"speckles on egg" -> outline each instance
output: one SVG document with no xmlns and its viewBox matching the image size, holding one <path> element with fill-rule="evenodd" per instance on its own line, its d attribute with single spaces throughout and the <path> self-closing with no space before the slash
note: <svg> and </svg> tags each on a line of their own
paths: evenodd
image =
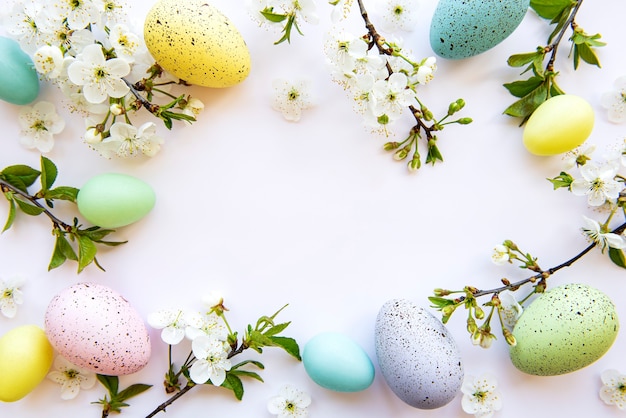
<svg viewBox="0 0 626 418">
<path fill-rule="evenodd" d="M 93 283 L 80 283 L 66 289 L 53 298 L 47 309 L 45 317 L 45 332 L 53 347 L 64 357 L 76 365 L 101 374 L 112 375 L 124 375 L 136 372 L 146 365 L 152 352 L 147 330 L 141 317 L 122 296 L 108 287 Z"/>
<path fill-rule="evenodd" d="M 158 64 L 169 72 L 191 84 L 209 87 L 228 87 L 239 83 L 247 77 L 250 71 L 250 55 L 244 40 L 232 22 L 216 8 L 201 0 L 159 0 L 147 14 L 144 25 L 144 36 L 146 45 Z"/>
<path fill-rule="evenodd" d="M 431 21 L 430 34 L 430 40 L 431 46 L 436 54 L 445 58 L 454 59 L 461 59 L 477 55 L 494 47 L 508 37 L 519 25 L 525 16 L 529 6 L 529 0 L 440 0 Z"/>
<path fill-rule="evenodd" d="M 390 388 L 402 401 L 414 407 L 424 409 L 433 409 L 446 405 L 455 397 L 461 386 L 463 378 L 463 367 L 458 347 L 441 321 L 428 312 L 407 300 L 396 299 L 386 302 L 380 310 L 376 321 L 375 334 L 376 353 L 381 372 Z"/>
<path fill-rule="evenodd" d="M 560 375 L 578 370 L 596 361 L 606 353 L 613 343 L 620 327 L 614 305 L 608 296 L 598 290 L 583 284 L 569 284 L 557 287 L 543 294 L 528 306 L 518 321 L 513 332 L 518 344 L 510 349 L 510 357 L 516 368 L 528 374 L 545 376 Z"/>
</svg>

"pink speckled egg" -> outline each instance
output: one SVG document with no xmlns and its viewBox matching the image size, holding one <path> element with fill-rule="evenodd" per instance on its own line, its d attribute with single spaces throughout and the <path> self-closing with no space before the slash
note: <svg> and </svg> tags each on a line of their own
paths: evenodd
<svg viewBox="0 0 626 418">
<path fill-rule="evenodd" d="M 48 307 L 45 316 L 45 332 L 50 342 L 60 355 L 76 365 L 100 374 L 109 375 L 127 375 L 138 371 L 146 365 L 151 353 L 151 349 L 148 332 L 143 320 L 136 310 L 120 294 L 105 286 L 93 283 L 79 283 L 64 290 L 53 298 Z"/>
</svg>

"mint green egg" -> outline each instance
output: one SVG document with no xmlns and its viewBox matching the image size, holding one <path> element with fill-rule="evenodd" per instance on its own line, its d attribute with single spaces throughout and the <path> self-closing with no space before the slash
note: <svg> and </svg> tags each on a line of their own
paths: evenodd
<svg viewBox="0 0 626 418">
<path fill-rule="evenodd" d="M 11 39 L 4 37 L 0 37 L 0 99 L 13 104 L 22 105 L 28 104 L 34 101 L 39 94 L 39 78 L 31 58 L 22 50 L 17 42 Z"/>
<path fill-rule="evenodd" d="M 542 376 L 551 376 L 565 374 L 584 368 L 599 359 L 609 350 L 616 338 L 619 328 L 618 319 L 614 304 L 607 295 L 596 289 L 584 284 L 567 284 L 553 289 L 541 295 L 526 308 L 515 326 L 513 333 L 518 343 L 510 348 L 510 358 L 515 367 L 527 374 Z"/>
<path fill-rule="evenodd" d="M 308 341 L 303 348 L 302 359 L 305 370 L 311 379 L 320 386 L 338 392 L 356 392 L 364 390 L 372 384 L 375 374 L 373 363 L 362 347 L 345 335 L 333 332 L 326 332 L 317 335 Z"/>
<path fill-rule="evenodd" d="M 78 193 L 77 198 L 78 209 L 81 215 L 92 224 L 105 228 L 117 228 L 131 224 L 141 219 L 151 211 L 155 204 L 156 198 L 154 191 L 150 185 L 143 181 L 130 175 L 115 173 L 106 173 L 92 177 L 87 181 Z"/>
<path fill-rule="evenodd" d="M 529 0 L 440 0 L 432 17 L 430 31 L 430 43 L 434 52 L 441 57 L 451 59 L 463 59 L 477 55 L 494 47 L 512 34 L 522 21 L 526 14 L 529 6 Z"/>
</svg>

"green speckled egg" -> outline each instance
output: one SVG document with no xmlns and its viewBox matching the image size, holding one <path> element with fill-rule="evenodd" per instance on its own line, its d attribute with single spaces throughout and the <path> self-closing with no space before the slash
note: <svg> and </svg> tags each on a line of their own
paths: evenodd
<svg viewBox="0 0 626 418">
<path fill-rule="evenodd" d="M 549 376 L 565 374 L 584 368 L 597 360 L 607 352 L 615 340 L 619 327 L 617 315 L 614 305 L 607 295 L 585 284 L 567 284 L 553 289 L 543 294 L 531 303 L 524 312 L 515 326 L 513 332 L 518 344 L 510 348 L 510 357 L 515 367 L 521 371 L 532 375 Z"/>
<path fill-rule="evenodd" d="M 440 0 L 437 6 L 431 21 L 430 34 L 430 44 L 436 54 L 442 57 L 452 59 L 461 59 L 471 57 L 491 49 L 509 36 L 519 25 L 525 16 L 529 6 L 530 0 Z"/>
<path fill-rule="evenodd" d="M 146 46 L 159 65 L 172 74 L 188 83 L 202 86 L 219 88 L 233 86 L 243 81 L 250 73 L 250 54 L 244 39 L 233 23 L 217 9 L 203 0 L 159 0 L 147 14 L 144 25 L 144 35 Z"/>
<path fill-rule="evenodd" d="M 13 104 L 24 105 L 32 102 L 38 97 L 40 89 L 39 78 L 31 58 L 22 50 L 17 42 L 8 38 L 0 37 L 0 99 Z"/>
<path fill-rule="evenodd" d="M 80 214 L 92 224 L 105 228 L 117 228 L 131 224 L 141 219 L 151 211 L 155 204 L 156 196 L 150 185 L 139 179 L 125 174 L 115 173 L 105 173 L 93 177 L 87 181 L 79 191 L 77 198 L 77 206 Z"/>
</svg>

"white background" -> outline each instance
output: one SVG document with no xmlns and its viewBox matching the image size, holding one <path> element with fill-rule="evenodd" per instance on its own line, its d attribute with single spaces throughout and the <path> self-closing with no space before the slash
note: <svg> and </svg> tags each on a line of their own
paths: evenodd
<svg viewBox="0 0 626 418">
<path fill-rule="evenodd" d="M 25 323 L 42 325 L 46 305 L 57 292 L 81 280 L 107 284 L 127 298 L 143 317 L 166 306 L 201 310 L 200 295 L 216 288 L 224 294 L 231 325 L 242 331 L 245 325 L 289 302 L 279 319 L 293 321 L 286 333 L 303 345 L 319 332 L 338 331 L 357 341 L 375 362 L 373 328 L 378 310 L 387 299 L 403 297 L 427 308 L 433 287 L 460 288 L 468 283 L 481 288 L 498 287 L 501 276 L 517 281 L 527 274 L 514 266 L 497 267 L 489 261 L 493 246 L 508 238 L 536 256 L 545 269 L 567 260 L 588 244 L 580 232 L 583 214 L 603 219 L 589 210 L 584 199 L 553 188 L 546 178 L 556 176 L 562 168 L 562 157 L 541 158 L 530 155 L 522 145 L 519 122 L 501 113 L 514 100 L 501 84 L 518 79 L 519 70 L 506 67 L 509 54 L 531 51 L 544 42 L 550 29 L 530 11 L 516 32 L 497 47 L 479 56 L 459 61 L 440 60 L 435 80 L 421 92 L 425 102 L 438 114 L 459 96 L 468 102 L 462 115 L 474 117 L 473 125 L 446 127 L 439 140 L 445 163 L 411 174 L 381 148 L 386 139 L 367 131 L 341 88 L 332 82 L 324 62 L 323 41 L 331 30 L 329 5 L 318 0 L 319 26 L 301 25 L 306 37 L 295 35 L 290 44 L 273 45 L 279 34 L 261 29 L 250 19 L 241 0 L 212 0 L 233 21 L 246 40 L 252 56 L 252 74 L 240 85 L 220 91 L 195 87 L 188 90 L 206 103 L 206 110 L 193 125 L 176 124 L 172 132 L 158 125 L 166 141 L 160 154 L 151 159 L 105 160 L 82 143 L 83 120 L 61 107 L 68 124 L 48 157 L 57 163 L 60 173 L 56 184 L 80 187 L 89 178 L 102 172 L 127 172 L 150 183 L 158 194 L 155 209 L 139 223 L 120 229 L 114 237 L 130 241 L 124 246 L 98 253 L 106 272 L 90 267 L 78 276 L 72 263 L 47 273 L 53 242 L 48 219 L 17 217 L 14 227 L 0 236 L 0 277 L 25 276 L 24 301 L 15 319 L 0 318 L 0 334 Z M 268 349 L 263 356 L 265 384 L 246 380 L 244 401 L 237 402 L 230 392 L 212 387 L 196 388 L 168 409 L 167 417 L 185 417 L 205 415 L 267 417 L 266 402 L 285 382 L 312 394 L 311 417 L 464 417 L 459 396 L 441 410 L 419 411 L 402 403 L 387 387 L 378 370 L 373 386 L 361 393 L 335 393 L 319 387 L 308 378 L 302 365 L 281 351 Z M 587 368 L 565 376 L 539 377 L 522 374 L 512 366 L 502 337 L 488 351 L 472 346 L 461 313 L 457 313 L 448 324 L 460 347 L 467 374 L 493 373 L 499 380 L 505 406 L 496 416 L 620 416 L 619 409 L 607 406 L 598 398 L 601 371 L 611 367 L 626 372 L 623 332 L 606 356 Z M 584 65 L 574 73 L 564 44 L 557 66 L 562 89 L 586 98 L 596 110 L 596 125 L 590 139 L 600 150 L 623 139 L 625 125 L 610 124 L 598 100 L 618 76 L 625 75 L 623 20 L 626 2 L 619 0 L 585 1 L 577 20 L 589 33 L 601 32 L 608 45 L 598 51 L 603 69 Z M 99 416 L 99 407 L 89 404 L 105 394 L 100 385 L 70 401 L 61 401 L 59 386 L 46 380 L 22 401 L 0 405 L 0 415 L 24 418 L 47 416 Z M 551 286 L 572 282 L 588 283 L 611 295 L 622 318 L 626 318 L 626 304 L 622 298 L 626 275 L 597 251 L 550 279 Z M 131 401 L 122 416 L 143 417 L 167 397 L 160 384 L 167 367 L 166 346 L 151 329 L 153 355 L 145 370 L 121 378 L 122 387 L 137 382 L 154 384 L 154 388 Z M 310 78 L 316 94 L 316 106 L 304 112 L 301 122 L 289 123 L 270 106 L 272 80 Z M 0 106 L 2 132 L 0 167 L 16 164 L 39 165 L 39 154 L 19 145 L 16 116 L 20 108 L 3 102 Z M 420 57 L 432 55 L 427 36 L 436 1 L 422 0 L 417 29 L 405 36 L 407 45 Z M 131 8 L 133 18 L 140 24 L 152 1 L 136 1 Z M 44 85 L 40 98 L 57 102 L 60 97 L 54 86 Z M 180 363 L 186 355 L 188 347 L 178 346 L 173 353 Z M 365 33 L 357 18 L 350 24 L 354 33 Z M 71 220 L 73 213 L 61 206 L 59 214 Z M 0 218 L 5 219 L 8 205 L 1 204 Z"/>
</svg>

